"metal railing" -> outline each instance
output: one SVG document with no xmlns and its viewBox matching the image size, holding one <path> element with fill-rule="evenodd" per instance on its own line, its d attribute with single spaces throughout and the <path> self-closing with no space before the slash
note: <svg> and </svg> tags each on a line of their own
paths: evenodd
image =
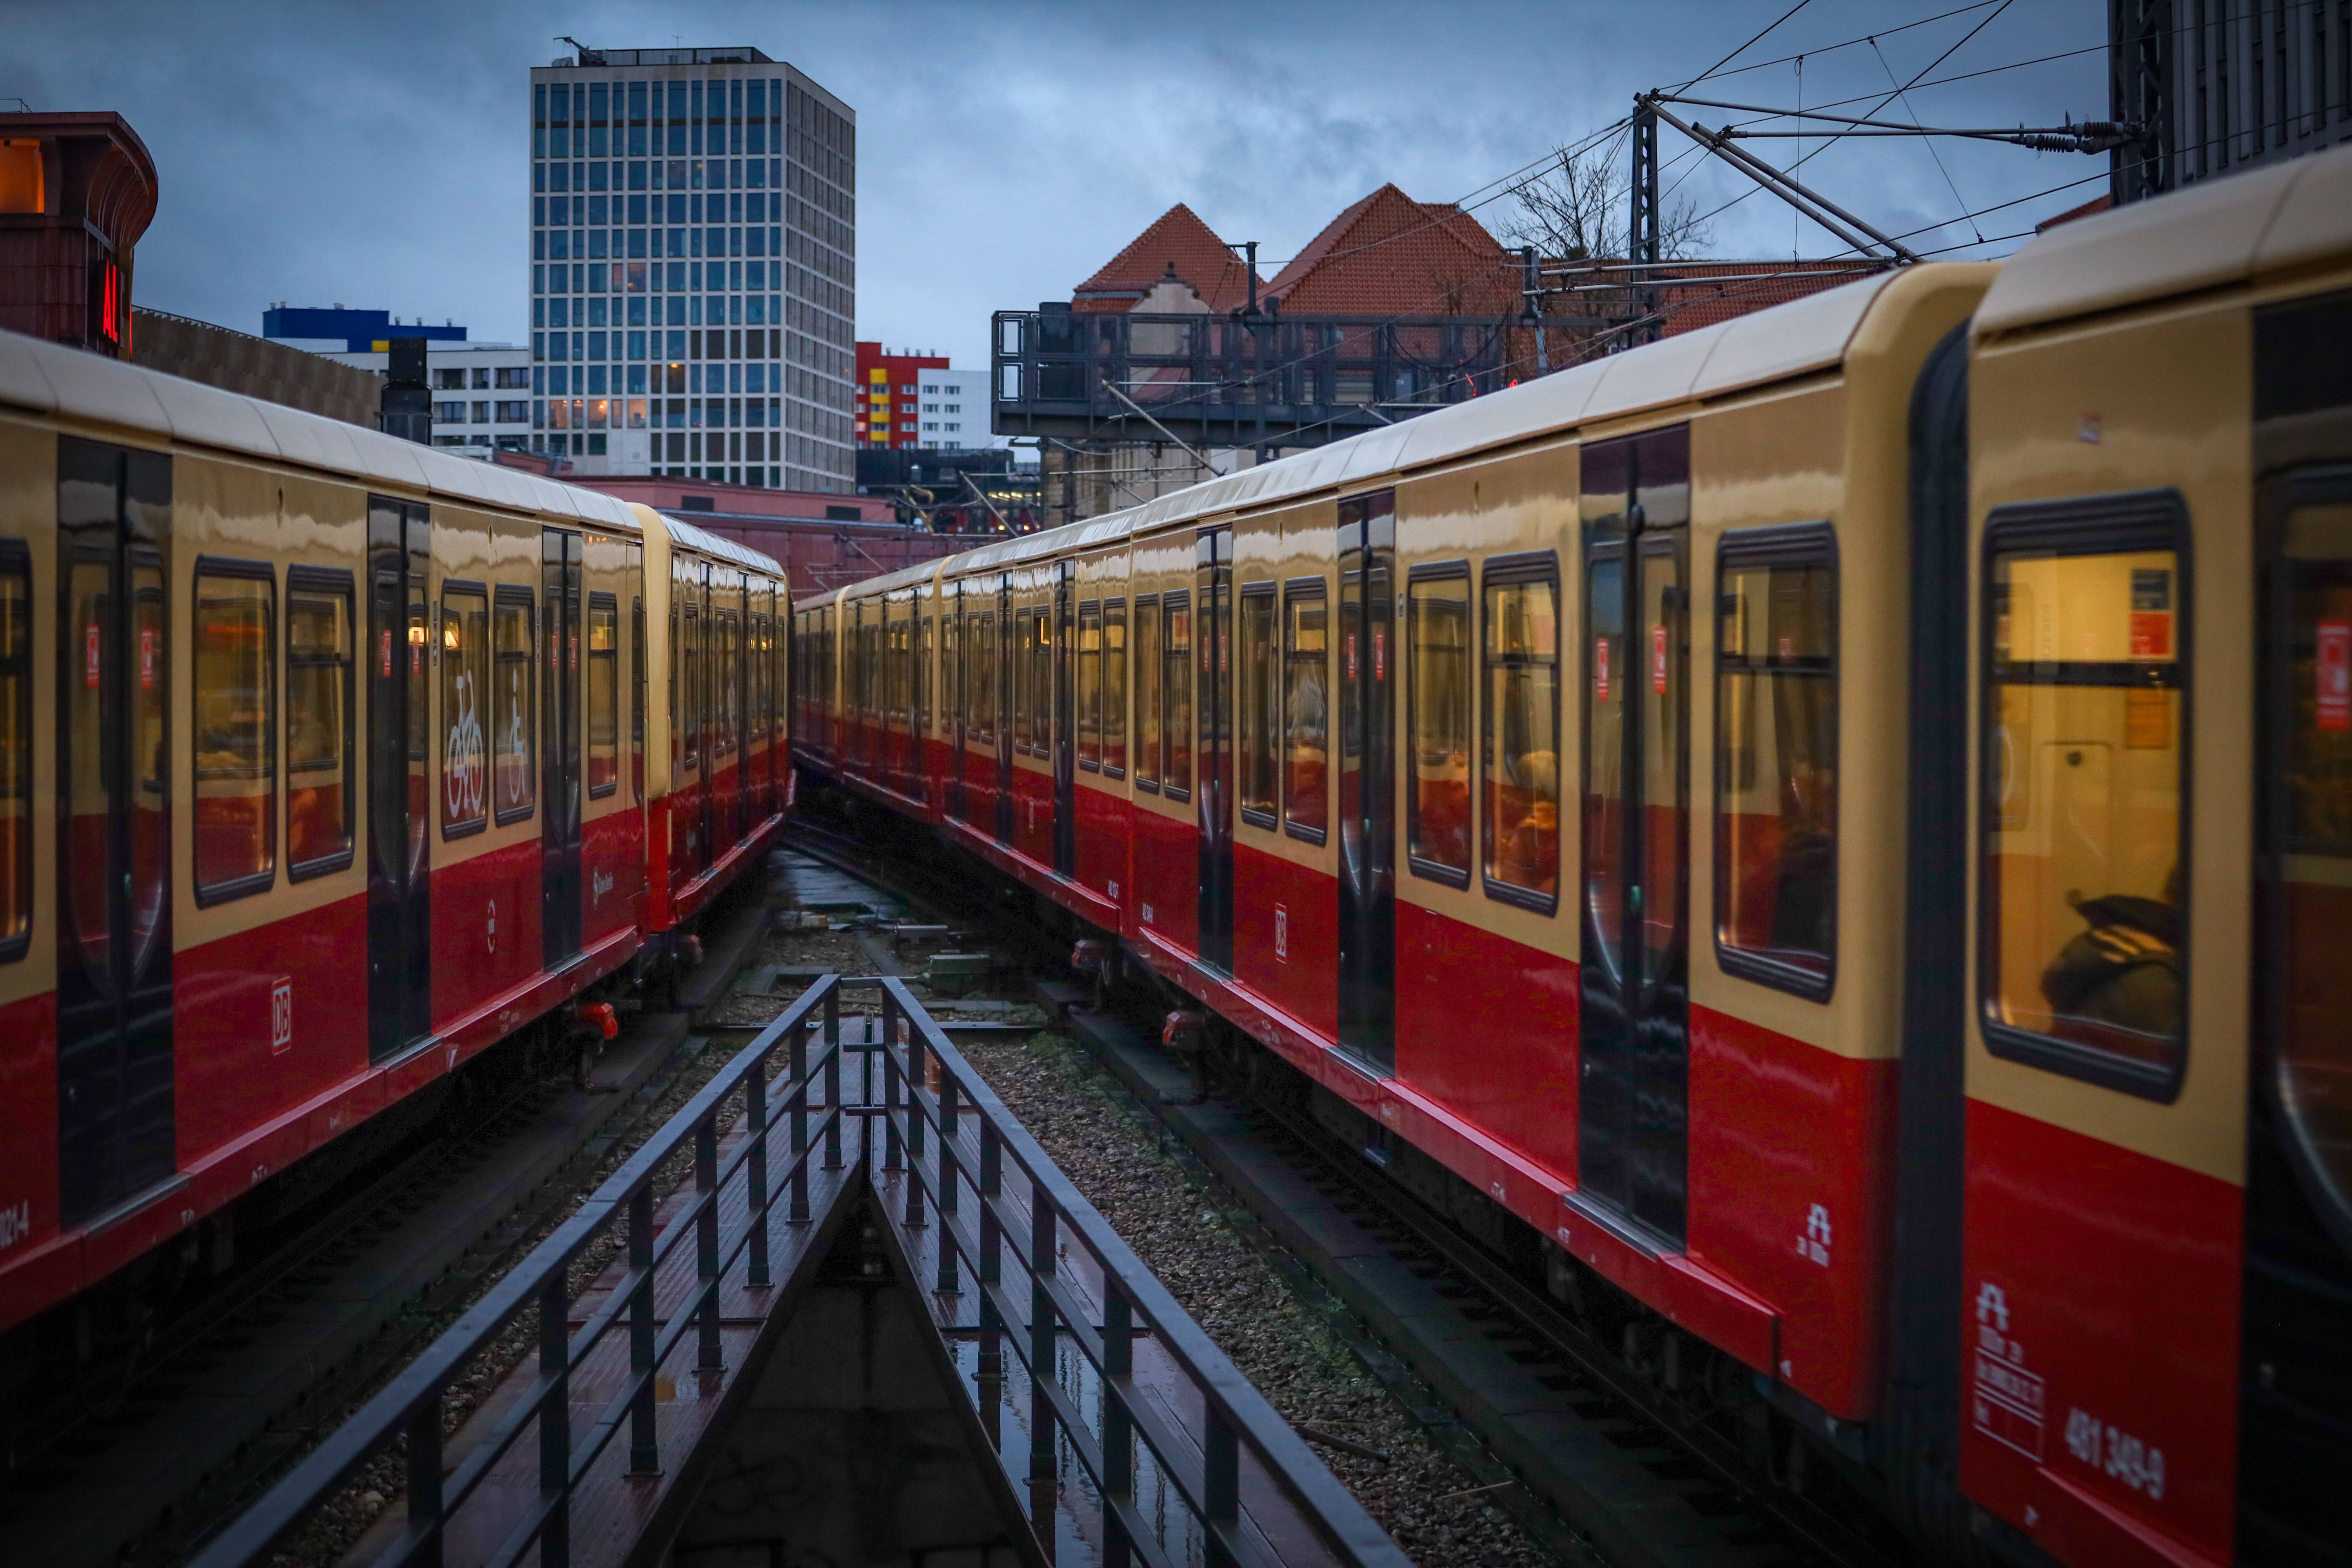
<svg viewBox="0 0 2352 1568">
<path fill-rule="evenodd" d="M 335 1495 L 353 1471 L 394 1438 L 406 1438 L 406 1526 L 374 1560 L 376 1568 L 439 1564 L 449 1517 L 481 1488 L 501 1458 L 537 1426 L 540 1496 L 491 1558 L 496 1564 L 517 1563 L 534 1542 L 544 1568 L 570 1563 L 569 1503 L 592 1467 L 626 1427 L 631 1475 L 658 1473 L 657 1386 L 660 1367 L 692 1331 L 699 1371 L 719 1365 L 721 1279 L 741 1259 L 751 1289 L 770 1287 L 771 1212 L 782 1202 L 790 1224 L 808 1221 L 811 1157 L 835 1170 L 843 1165 L 839 977 L 826 975 L 809 987 L 521 1262 L 296 1468 L 196 1555 L 189 1568 L 232 1568 L 258 1562 Z M 445 1475 L 443 1440 L 448 1392 L 520 1312 L 539 1308 L 538 1373 L 483 1441 Z M 627 1376 L 589 1430 L 574 1441 L 569 1405 L 572 1373 L 612 1331 L 625 1328 L 630 1354 Z M 583 1249 L 616 1222 L 625 1229 L 626 1268 L 602 1307 L 572 1333 L 568 1272 Z M 690 1145 L 693 1154 L 692 1200 L 656 1232 L 655 1179 L 665 1163 Z M 695 1249 L 695 1286 L 657 1333 L 655 1295 L 657 1272 L 689 1242 Z M 770 1066 L 780 1051 L 789 1052 L 788 1080 L 774 1108 L 787 1113 L 790 1154 L 781 1173 L 771 1170 Z M 740 1091 L 748 1136 L 721 1165 L 719 1110 Z M 746 1185 L 747 1215 L 729 1234 L 720 1227 L 720 1195 L 740 1173 Z M 808 1034 L 821 1025 L 825 1038 L 813 1061 Z M 811 1088 L 821 1087 L 824 1104 L 811 1125 Z"/>
<path fill-rule="evenodd" d="M 995 313 L 992 346 L 993 429 L 999 435 L 1150 441 L 1170 433 L 1198 445 L 1320 444 L 1487 393 L 1538 374 L 1538 336 L 1549 332 L 1552 352 L 1609 323 L 1592 315 L 1380 317 L 1130 313 L 1048 310 Z"/>
<path fill-rule="evenodd" d="M 1299 1562 L 1297 1530 L 1308 1531 L 1328 1561 L 1356 1568 L 1403 1568 L 1411 1562 L 1066 1177 L 897 979 L 883 977 L 884 1142 L 874 1182 L 899 1208 L 892 1221 L 905 1258 L 950 1337 L 977 1346 L 968 1390 L 984 1404 L 1015 1374 L 1028 1384 L 1026 1474 L 1033 1530 L 1050 1542 L 1055 1507 L 1075 1508 L 1068 1460 L 1094 1506 L 1104 1568 L 1183 1568 L 1196 1544 L 1210 1567 L 1256 1568 Z M 975 1321 L 957 1321 L 956 1304 L 969 1294 L 978 1306 Z M 1160 1376 L 1147 1377 L 1137 1352 L 1150 1347 Z M 1268 1532 L 1280 1533 L 1288 1551 L 1272 1549 Z M 1187 1516 L 1168 1523 L 1168 1502 Z"/>
<path fill-rule="evenodd" d="M 660 1477 L 665 1458 L 656 1411 L 662 1366 L 691 1339 L 696 1373 L 721 1375 L 721 1289 L 770 1289 L 775 1226 L 802 1227 L 793 1250 L 810 1268 L 811 1169 L 857 1180 L 845 1163 L 845 1123 L 856 1121 L 862 1179 L 961 1377 L 974 1427 L 992 1450 L 1011 1494 L 1025 1487 L 1029 1527 L 1045 1544 L 1055 1540 L 1058 1512 L 1097 1542 L 1105 1568 L 1271 1568 L 1322 1561 L 1354 1568 L 1408 1568 L 1410 1561 L 1068 1181 L 897 978 L 824 975 L 797 997 L 540 1245 L 408 1366 L 194 1559 L 190 1568 L 243 1568 L 262 1561 L 341 1490 L 374 1453 L 406 1439 L 405 1521 L 373 1558 L 373 1568 L 440 1567 L 456 1511 L 481 1492 L 503 1531 L 478 1561 L 509 1568 L 536 1546 L 542 1568 L 571 1563 L 572 1505 L 600 1458 L 627 1433 L 627 1479 Z M 521 1312 L 539 1310 L 536 1373 L 518 1372 L 467 1432 L 471 1447 L 449 1466 L 443 1435 L 450 1393 Z M 571 1269 L 612 1226 L 621 1226 L 626 1254 L 603 1301 L 572 1330 Z M 656 1177 L 670 1160 L 691 1150 L 693 1173 L 657 1227 Z M 574 1373 L 614 1391 L 583 1434 L 572 1430 Z M 1008 1391 L 1025 1384 L 1026 1454 L 1006 1450 L 1000 1416 Z M 845 1038 L 842 996 L 879 989 L 879 1016 Z M 625 1373 L 591 1376 L 583 1364 L 614 1333 L 626 1337 Z M 537 1492 L 513 1465 L 484 1487 L 536 1427 Z M 723 1223 L 721 1199 L 740 1192 L 740 1215 Z M 720 1118 L 740 1093 L 742 1115 L 730 1128 Z M 855 1084 L 843 1083 L 848 1056 L 859 1057 Z"/>
</svg>

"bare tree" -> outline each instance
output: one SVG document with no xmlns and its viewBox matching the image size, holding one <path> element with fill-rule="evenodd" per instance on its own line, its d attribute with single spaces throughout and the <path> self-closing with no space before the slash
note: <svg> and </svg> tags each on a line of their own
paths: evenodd
<svg viewBox="0 0 2352 1568">
<path fill-rule="evenodd" d="M 1503 237 L 1512 244 L 1535 246 L 1541 256 L 1558 260 L 1582 261 L 1625 254 L 1629 225 L 1631 172 L 1609 158 L 1606 144 L 1580 149 L 1559 145 L 1546 166 L 1508 189 L 1517 209 L 1496 225 Z M 1660 216 L 1660 259 L 1686 259 L 1705 253 L 1712 244 L 1711 232 L 1699 219 L 1695 204 L 1685 196 Z"/>
</svg>

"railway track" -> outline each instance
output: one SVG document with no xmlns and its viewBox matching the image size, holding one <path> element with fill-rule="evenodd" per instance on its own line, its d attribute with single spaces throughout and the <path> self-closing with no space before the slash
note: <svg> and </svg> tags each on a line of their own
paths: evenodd
<svg viewBox="0 0 2352 1568">
<path fill-rule="evenodd" d="M 555 1078 L 570 1061 L 532 1055 L 520 1038 L 501 1046 L 496 1068 L 464 1079 L 435 1123 L 414 1129 L 388 1162 L 342 1181 L 272 1236 L 268 1250 L 47 1398 L 0 1473 L 0 1557 L 67 1568 L 173 1563 L 333 1426 L 341 1412 L 412 1357 L 523 1246 L 569 1208 L 611 1159 L 660 1123 L 659 1111 L 702 1057 L 708 1031 L 692 1027 L 697 1010 L 726 996 L 767 929 L 767 878 L 750 879 L 723 906 L 709 955 L 682 987 L 681 1011 L 646 1010 L 594 1068 L 599 1093 L 580 1093 Z"/>
<path fill-rule="evenodd" d="M 1890 1532 L 1873 1529 L 1843 1479 L 1790 1462 L 1759 1400 L 1741 1394 L 1749 1426 L 1727 1422 L 1715 1397 L 1746 1370 L 1696 1342 L 1635 1326 L 1614 1344 L 1547 1292 L 1540 1274 L 1478 1241 L 1460 1220 L 1379 1168 L 1315 1109 L 1310 1084 L 1265 1051 L 1235 1052 L 1208 1086 L 1158 1050 L 1153 1031 L 1169 994 L 1129 986 L 1112 993 L 1101 1011 L 1070 1008 L 1070 1032 L 1127 1089 L 1135 1111 L 1249 1214 L 1258 1247 L 1389 1390 L 1529 1533 L 1565 1560 L 1654 1564 L 1831 1564 L 1837 1568 L 1885 1568 L 1908 1557 Z M 1031 918 L 1032 900 L 971 861 L 948 869 L 929 842 L 893 824 L 865 843 L 802 814 L 789 837 L 791 847 L 947 919 L 985 926 L 993 943 L 1054 973 L 1069 951 L 1066 934 Z"/>
</svg>

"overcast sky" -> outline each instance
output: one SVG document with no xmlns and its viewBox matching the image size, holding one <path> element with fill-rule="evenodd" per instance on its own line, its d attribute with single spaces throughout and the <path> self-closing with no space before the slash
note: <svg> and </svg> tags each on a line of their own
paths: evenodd
<svg viewBox="0 0 2352 1568">
<path fill-rule="evenodd" d="M 694 4 L 108 4 L 100 0 L 14 0 L 0 89 L 40 110 L 119 110 L 142 134 L 160 168 L 161 208 L 138 251 L 138 302 L 256 332 L 268 303 L 366 305 L 509 341 L 527 330 L 528 70 L 569 51 L 557 33 L 602 47 L 752 45 L 799 68 L 854 107 L 859 121 L 857 335 L 985 363 L 990 311 L 1063 297 L 1171 204 L 1186 201 L 1227 240 L 1258 239 L 1266 274 L 1347 204 L 1390 180 L 1421 201 L 1487 198 L 1502 178 L 1618 121 L 1635 91 L 1694 78 L 1789 9 L 1790 0 L 1566 0 L 1548 4 L 1213 3 L 920 5 Z M 1811 0 L 1733 63 L 1780 62 L 1713 79 L 1693 93 L 1771 108 L 1825 102 L 2073 51 L 2068 57 L 1914 91 L 1883 114 L 1948 126 L 2045 124 L 2106 114 L 2101 0 L 1992 0 L 1934 20 L 1960 0 Z M 1803 178 L 1884 230 L 1903 235 L 2006 202 L 2019 204 L 1912 239 L 1923 250 L 2011 235 L 2101 190 L 2105 159 L 1953 142 L 1875 140 L 1845 142 L 1807 163 Z M 1715 255 L 1831 254 L 1837 244 L 1767 195 L 1750 195 L 1712 220 Z M 1666 181 L 1705 211 L 1755 189 L 1665 131 Z M 1476 208 L 1493 228 L 1508 216 L 1507 197 Z M 1749 144 L 1778 165 L 1792 142 Z"/>
</svg>

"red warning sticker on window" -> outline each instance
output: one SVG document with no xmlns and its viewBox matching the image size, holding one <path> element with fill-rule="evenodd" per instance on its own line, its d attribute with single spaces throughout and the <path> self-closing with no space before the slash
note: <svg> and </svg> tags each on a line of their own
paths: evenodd
<svg viewBox="0 0 2352 1568">
<path fill-rule="evenodd" d="M 2318 728 L 2331 731 L 2352 731 L 2352 621 L 2328 620 L 2318 623 L 2316 633 L 2315 715 Z"/>
<path fill-rule="evenodd" d="M 392 673 L 392 633 L 387 627 L 381 633 L 381 654 L 382 674 L 388 679 Z"/>
<path fill-rule="evenodd" d="M 1595 640 L 1595 668 L 1596 700 L 1601 701 L 1610 700 L 1610 639 L 1601 637 Z"/>
<path fill-rule="evenodd" d="M 1662 696 L 1666 692 L 1668 680 L 1667 633 L 1664 626 L 1653 627 L 1653 679 L 1654 692 Z"/>
<path fill-rule="evenodd" d="M 156 662 L 155 633 L 152 627 L 142 627 L 141 631 L 141 687 L 142 690 L 153 690 L 155 684 Z"/>
<path fill-rule="evenodd" d="M 87 689 L 96 689 L 100 683 L 100 633 L 98 625 L 93 622 L 86 625 L 86 651 L 85 683 Z"/>
</svg>

